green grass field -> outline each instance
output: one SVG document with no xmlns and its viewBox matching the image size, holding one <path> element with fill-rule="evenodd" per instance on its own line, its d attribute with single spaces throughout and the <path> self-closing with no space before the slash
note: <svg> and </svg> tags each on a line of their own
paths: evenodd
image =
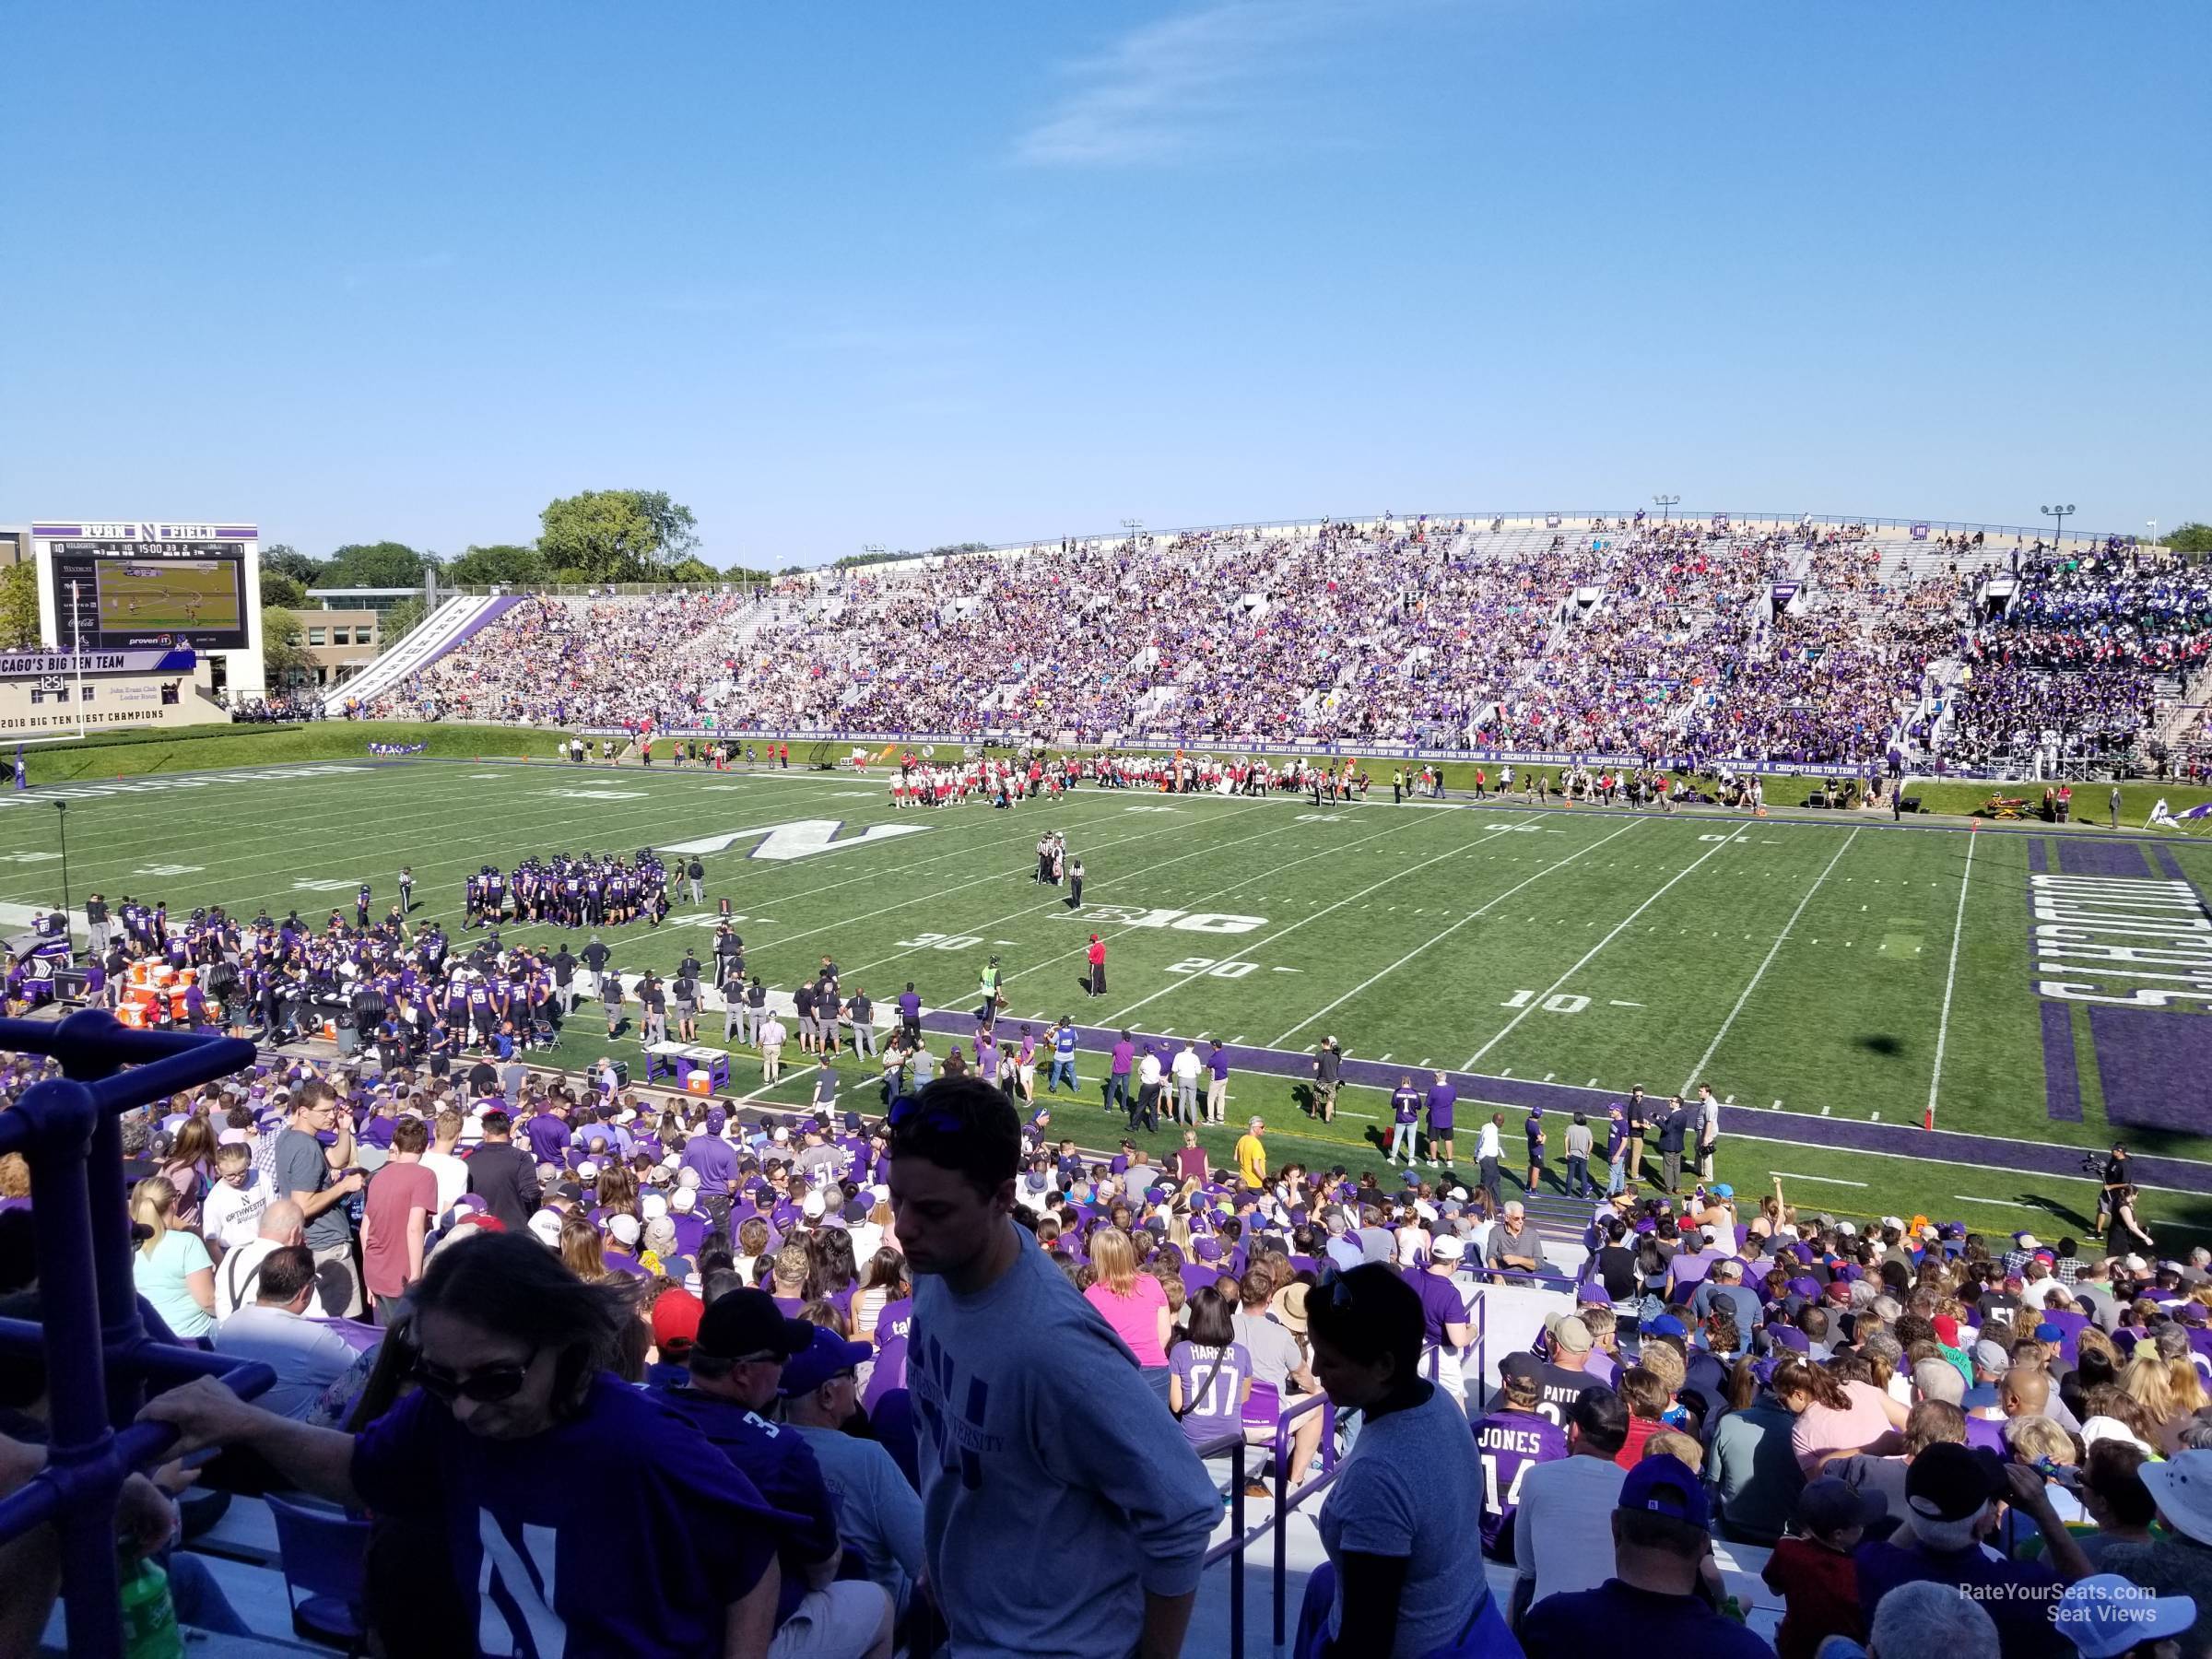
<svg viewBox="0 0 2212 1659">
<path fill-rule="evenodd" d="M 730 897 L 754 967 L 786 990 L 824 954 L 886 1004 L 912 979 L 931 1006 L 971 1006 L 984 958 L 1003 957 L 1011 1014 L 1297 1051 L 1334 1033 L 1352 1057 L 1457 1075 L 1464 1160 L 1485 1077 L 1587 1087 L 1594 1113 L 1634 1082 L 1661 1096 L 1707 1079 L 1725 1100 L 1771 1112 L 1917 1125 L 1932 1102 L 1942 1129 L 2097 1148 L 2110 1141 L 2100 1055 L 2077 1011 L 2081 1121 L 2053 1121 L 2046 1105 L 2041 1014 L 2030 952 L 2030 859 L 2071 870 L 2067 838 L 1890 827 L 1886 818 L 1636 817 L 1601 809 L 1311 804 L 1082 790 L 1058 806 L 892 812 L 882 777 L 454 761 L 371 765 L 364 758 L 305 770 L 169 778 L 119 791 L 97 764 L 77 773 L 68 815 L 70 888 L 194 905 L 322 916 L 370 880 L 382 912 L 402 863 L 418 877 L 418 915 L 457 920 L 464 875 L 535 853 L 729 840 L 707 856 L 709 907 L 612 935 L 619 967 L 666 967 L 708 941 L 713 899 Z M 1839 1213 L 1914 1212 L 2058 1232 L 2087 1224 L 2089 1182 L 1791 1144 L 1740 1111 L 1729 1115 L 1723 1177 Z M 1312 1122 L 1294 1078 L 1245 1071 L 1233 1081 L 1232 1120 L 1257 1111 L 1275 1127 L 1278 1159 L 1380 1163 L 1383 1095 L 1348 1089 L 1335 1124 Z M 0 817 L 0 907 L 52 904 L 61 889 L 51 788 L 9 796 Z M 1090 876 L 1079 915 L 1030 880 L 1038 835 L 1064 828 Z M 2149 1191 L 2142 1213 L 2190 1243 L 2212 1230 L 2212 1198 Z M 2201 1073 L 2185 1130 L 2125 1129 L 2137 1150 L 2209 1157 Z M 1085 942 L 1094 929 L 1109 941 L 1109 996 L 1078 995 Z M 590 1011 L 577 1018 L 559 1059 L 581 1065 L 610 1048 Z M 2212 849 L 2179 841 L 2165 853 L 2200 890 L 2212 887 Z M 1095 1093 L 1061 1120 L 1092 1141 L 1111 1138 Z M 797 1101 L 813 1080 L 800 1076 L 759 1098 Z M 741 1058 L 737 1084 L 757 1089 L 759 1070 Z M 551 746 L 511 736 L 505 753 Z"/>
<path fill-rule="evenodd" d="M 135 566 L 124 561 L 102 564 L 95 575 L 101 627 L 117 631 L 132 629 L 236 628 L 241 623 L 238 564 L 226 560 L 171 560 L 159 565 Z"/>
</svg>

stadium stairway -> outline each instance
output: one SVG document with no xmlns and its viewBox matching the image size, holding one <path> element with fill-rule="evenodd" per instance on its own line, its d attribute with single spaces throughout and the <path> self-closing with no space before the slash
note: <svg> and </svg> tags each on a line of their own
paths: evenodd
<svg viewBox="0 0 2212 1659">
<path fill-rule="evenodd" d="M 506 594 L 489 597 L 460 595 L 446 600 L 393 649 L 380 655 L 360 674 L 330 688 L 322 698 L 321 710 L 325 716 L 340 715 L 349 701 L 369 702 L 413 677 L 521 603 L 519 595 Z"/>
</svg>

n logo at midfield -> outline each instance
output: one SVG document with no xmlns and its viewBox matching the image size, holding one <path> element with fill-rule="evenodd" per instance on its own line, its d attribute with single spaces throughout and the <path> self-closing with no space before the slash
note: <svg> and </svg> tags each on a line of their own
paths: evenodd
<svg viewBox="0 0 2212 1659">
<path fill-rule="evenodd" d="M 852 849 L 898 837 L 925 832 L 929 826 L 873 824 L 859 834 L 839 839 L 842 819 L 809 818 L 769 826 L 735 830 L 665 846 L 660 851 L 676 854 L 718 854 L 748 839 L 759 838 L 747 857 L 788 861 Z"/>
</svg>

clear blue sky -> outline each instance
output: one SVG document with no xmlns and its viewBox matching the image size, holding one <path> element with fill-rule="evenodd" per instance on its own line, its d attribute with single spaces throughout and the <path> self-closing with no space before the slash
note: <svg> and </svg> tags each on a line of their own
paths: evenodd
<svg viewBox="0 0 2212 1659">
<path fill-rule="evenodd" d="M 0 260 L 0 522 L 55 513 L 248 518 L 310 552 L 388 536 L 440 551 L 532 535 L 546 500 L 583 488 L 654 487 L 692 506 L 714 562 L 813 563 L 876 541 L 897 546 L 1333 512 L 1627 505 L 1672 489 L 1694 505 L 2027 521 L 2060 495 L 2094 528 L 2211 515 L 2212 6 L 2188 4 L 1610 4 L 1569 0 L 898 5 L 226 4 L 13 6 L 6 43 L 17 99 L 0 183 L 9 250 Z"/>
</svg>

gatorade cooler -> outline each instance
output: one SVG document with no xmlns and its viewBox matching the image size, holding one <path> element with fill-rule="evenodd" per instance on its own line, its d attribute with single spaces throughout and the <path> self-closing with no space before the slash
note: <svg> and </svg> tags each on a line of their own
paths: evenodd
<svg viewBox="0 0 2212 1659">
<path fill-rule="evenodd" d="M 712 1094 L 712 1080 L 707 1070 L 701 1066 L 695 1066 L 686 1075 L 685 1087 L 688 1093 L 699 1096 L 707 1096 Z"/>
</svg>

